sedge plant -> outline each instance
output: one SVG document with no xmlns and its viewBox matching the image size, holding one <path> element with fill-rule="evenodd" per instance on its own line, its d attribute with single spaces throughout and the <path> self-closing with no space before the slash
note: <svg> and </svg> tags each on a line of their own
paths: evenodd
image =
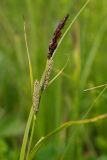
<svg viewBox="0 0 107 160">
<path fill-rule="evenodd" d="M 88 119 L 84 119 L 76 121 L 71 121 L 63 123 L 63 124 L 47 135 L 40 138 L 33 147 L 34 148 L 31 148 L 33 137 L 35 127 L 36 119 L 39 110 L 41 98 L 42 94 L 51 83 L 62 73 L 65 68 L 67 64 L 67 62 L 61 71 L 59 71 L 57 75 L 50 81 L 50 75 L 52 71 L 53 68 L 54 56 L 62 41 L 70 29 L 71 27 L 82 12 L 90 1 L 91 0 L 87 0 L 86 2 L 74 18 L 68 26 L 63 35 L 62 36 L 62 30 L 64 27 L 67 20 L 68 20 L 69 14 L 67 14 L 64 18 L 58 25 L 55 31 L 51 41 L 49 45 L 47 59 L 46 66 L 41 79 L 39 80 L 41 81 L 36 80 L 34 81 L 32 69 L 32 65 L 31 63 L 29 51 L 27 41 L 26 30 L 25 23 L 24 26 L 25 40 L 27 52 L 28 61 L 29 67 L 29 71 L 31 86 L 31 93 L 33 98 L 32 98 L 33 100 L 31 108 L 26 126 L 23 138 L 22 145 L 21 149 L 20 156 L 19 160 L 32 160 L 36 154 L 36 153 L 42 144 L 50 137 L 64 129 L 73 125 L 77 125 L 95 122 L 102 119 L 107 118 L 107 114 L 97 116 L 93 118 Z M 30 137 L 29 135 L 30 133 Z"/>
</svg>

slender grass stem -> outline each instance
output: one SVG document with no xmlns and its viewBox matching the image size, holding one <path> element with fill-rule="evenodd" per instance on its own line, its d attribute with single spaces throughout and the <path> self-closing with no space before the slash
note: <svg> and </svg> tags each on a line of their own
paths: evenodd
<svg viewBox="0 0 107 160">
<path fill-rule="evenodd" d="M 24 160 L 26 148 L 28 137 L 29 132 L 31 124 L 31 122 L 33 118 L 33 110 L 32 108 L 34 107 L 32 107 L 30 112 L 27 124 L 25 131 L 24 137 L 23 140 L 21 152 L 20 156 L 20 160 Z M 66 30 L 58 44 L 58 46 L 53 55 L 53 57 L 55 53 L 59 47 L 62 41 L 68 32 L 75 21 L 79 16 L 85 8 L 89 2 L 91 0 L 87 0 L 86 2 L 74 18 Z M 31 89 L 33 85 L 32 67 L 30 59 L 28 47 L 27 42 L 26 33 L 25 24 L 24 26 L 25 36 L 25 40 L 27 52 L 27 54 L 29 65 L 30 78 L 31 82 Z M 41 88 L 41 93 L 42 95 L 43 90 L 43 86 L 45 78 L 46 73 L 48 68 L 48 64 L 47 66 L 48 63 L 46 63 L 46 66 L 42 77 L 40 82 Z M 29 146 L 30 145 L 31 146 L 32 140 L 34 129 L 34 121 L 33 124 L 31 133 Z M 58 131 L 62 129 L 63 127 L 62 125 L 61 129 L 58 129 Z M 30 147 L 27 148 L 29 148 L 28 151 L 29 152 L 30 148 Z M 27 153 L 28 154 L 27 158 L 28 156 L 29 158 L 29 153 Z M 41 97 L 41 95 L 39 96 Z M 55 132 L 56 134 L 56 131 Z"/>
<path fill-rule="evenodd" d="M 22 144 L 20 155 L 20 159 L 18 160 L 24 160 L 25 156 L 26 148 L 28 140 L 28 137 L 32 121 L 34 114 L 33 107 L 31 107 L 31 108 L 28 119 L 25 130 L 23 139 Z M 25 21 L 24 23 L 24 35 L 26 47 L 27 53 L 28 62 L 29 66 L 29 74 L 30 78 L 31 90 L 31 94 L 32 96 L 33 88 L 33 77 L 32 66 L 31 62 L 30 57 L 28 46 L 27 39 L 26 28 Z M 29 153 L 32 141 L 33 134 L 34 130 L 34 127 L 33 127 L 32 128 L 32 133 L 31 131 L 30 142 L 29 140 L 30 143 L 28 145 L 28 151 L 27 156 L 28 154 Z M 34 125 L 35 121 L 33 119 L 33 126 L 35 126 Z"/>
<path fill-rule="evenodd" d="M 83 119 L 86 118 L 89 113 L 92 109 L 95 104 L 96 104 L 99 99 L 104 93 L 107 89 L 107 86 L 103 88 L 103 89 L 98 96 L 97 96 L 92 104 L 86 112 L 83 117 Z"/>
<path fill-rule="evenodd" d="M 89 91 L 96 89 L 102 88 L 106 86 L 107 86 L 107 84 L 103 84 L 101 85 L 89 88 L 83 90 L 84 92 Z"/>
<path fill-rule="evenodd" d="M 52 84 L 62 73 L 67 66 L 69 59 L 68 57 L 67 61 L 62 69 L 55 75 L 53 79 L 49 81 L 48 86 Z"/>
<path fill-rule="evenodd" d="M 34 132 L 36 119 L 36 115 L 34 115 L 33 118 L 32 126 L 30 138 L 27 152 L 26 160 L 28 160 L 29 153 L 31 148 L 33 136 Z"/>
<path fill-rule="evenodd" d="M 55 129 L 55 130 L 51 132 L 47 135 L 44 137 L 43 137 L 37 142 L 29 155 L 28 160 L 32 160 L 35 154 L 43 143 L 49 138 L 54 135 L 63 130 L 64 129 L 65 129 L 73 125 L 81 125 L 89 123 L 92 123 L 102 119 L 107 118 L 107 114 L 101 114 L 103 115 L 99 115 L 93 118 L 81 120 L 74 121 L 70 121 L 66 122 L 60 126 Z"/>
<path fill-rule="evenodd" d="M 90 1 L 91 0 L 87 0 L 80 10 L 79 11 L 71 22 L 66 30 L 63 35 L 59 42 L 57 47 L 53 54 L 53 57 L 61 44 L 66 35 L 74 23 L 80 15 L 82 12 L 86 7 Z"/>
<path fill-rule="evenodd" d="M 27 52 L 27 56 L 29 65 L 29 73 L 30 79 L 31 89 L 31 93 L 32 95 L 33 87 L 33 77 L 32 64 L 31 63 L 29 50 L 28 45 L 27 39 L 26 28 L 25 21 L 24 23 L 24 35 L 26 47 Z"/>
<path fill-rule="evenodd" d="M 28 119 L 25 130 L 23 139 L 22 146 L 20 154 L 20 156 L 19 160 L 24 160 L 26 149 L 27 142 L 28 140 L 28 136 L 31 124 L 34 113 L 33 111 L 33 107 L 31 107 L 31 109 Z"/>
</svg>

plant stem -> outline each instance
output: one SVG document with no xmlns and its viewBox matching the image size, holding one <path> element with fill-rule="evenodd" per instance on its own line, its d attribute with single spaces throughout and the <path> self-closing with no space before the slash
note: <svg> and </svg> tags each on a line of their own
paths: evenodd
<svg viewBox="0 0 107 160">
<path fill-rule="evenodd" d="M 70 121 L 66 122 L 58 127 L 54 130 L 48 134 L 44 137 L 43 137 L 37 142 L 32 150 L 29 155 L 28 160 L 32 160 L 34 156 L 42 144 L 45 143 L 46 140 L 57 133 L 58 133 L 64 129 L 65 129 L 71 126 L 76 125 L 81 125 L 91 123 L 93 123 L 99 120 L 107 118 L 107 114 L 101 114 L 103 115 L 99 115 L 95 117 L 88 119 L 83 119 L 74 121 Z"/>
<path fill-rule="evenodd" d="M 28 159 L 29 154 L 31 147 L 33 137 L 35 125 L 36 119 L 36 115 L 34 115 L 33 118 L 33 122 L 31 132 L 29 143 L 27 153 L 26 160 Z"/>
<path fill-rule="evenodd" d="M 26 126 L 24 135 L 21 149 L 20 156 L 19 160 L 24 160 L 26 148 L 27 144 L 28 136 L 31 124 L 34 113 L 33 111 L 33 107 L 32 106 L 30 112 Z"/>
<path fill-rule="evenodd" d="M 26 127 L 24 136 L 22 146 L 20 157 L 20 160 L 24 160 L 26 147 L 27 143 L 28 137 L 29 132 L 31 123 L 32 122 L 33 114 L 33 108 L 32 106 L 29 116 L 28 121 Z M 73 20 L 70 24 L 65 32 L 62 37 L 61 40 L 60 40 L 58 45 L 57 48 L 53 54 L 54 57 L 54 55 L 61 43 L 64 38 L 70 29 L 72 25 L 84 9 L 86 7 L 90 0 L 87 0 L 86 2 L 77 14 Z M 41 95 L 44 89 L 43 88 L 44 86 L 45 76 L 47 72 L 48 67 L 48 63 L 46 63 L 46 66 L 42 77 L 40 82 L 41 88 L 41 93 L 39 99 L 41 98 Z M 28 147 L 28 151 L 27 155 L 29 155 L 30 145 L 31 147 L 32 139 L 34 130 L 34 126 L 35 122 L 33 119 L 33 124 L 31 133 L 30 138 L 29 146 Z M 29 64 L 30 72 L 31 86 L 32 86 L 33 79 L 32 78 L 32 74 L 31 67 L 32 67 L 30 63 Z M 29 61 L 30 59 L 29 55 L 28 46 L 27 48 L 28 58 Z M 26 33 L 25 36 L 25 41 L 27 42 L 26 37 Z M 26 47 L 27 45 L 26 43 Z M 63 128 L 62 126 L 61 128 Z M 39 105 L 38 106 L 39 108 Z"/>
</svg>

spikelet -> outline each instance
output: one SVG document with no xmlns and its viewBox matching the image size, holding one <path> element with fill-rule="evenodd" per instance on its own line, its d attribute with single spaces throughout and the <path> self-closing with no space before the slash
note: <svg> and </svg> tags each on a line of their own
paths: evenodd
<svg viewBox="0 0 107 160">
<path fill-rule="evenodd" d="M 33 99 L 33 105 L 34 113 L 37 113 L 39 108 L 40 95 L 40 91 L 41 89 L 39 81 L 35 80 L 34 85 Z"/>
<path fill-rule="evenodd" d="M 57 47 L 58 43 L 58 40 L 61 38 L 62 30 L 64 27 L 67 20 L 69 16 L 69 14 L 67 14 L 64 18 L 58 25 L 59 26 L 57 26 L 52 38 L 50 44 L 49 42 L 48 53 L 48 58 L 49 60 L 52 56 L 54 52 Z"/>
<path fill-rule="evenodd" d="M 44 85 L 44 91 L 47 87 L 49 82 L 50 75 L 52 70 L 53 65 L 53 61 L 52 58 L 50 58 L 47 63 L 49 63 L 47 65 L 47 69 L 45 74 Z"/>
</svg>

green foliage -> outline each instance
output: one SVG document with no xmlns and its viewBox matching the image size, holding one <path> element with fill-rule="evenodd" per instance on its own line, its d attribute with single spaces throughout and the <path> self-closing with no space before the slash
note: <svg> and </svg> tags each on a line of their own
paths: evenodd
<svg viewBox="0 0 107 160">
<path fill-rule="evenodd" d="M 9 159 L 13 160 L 18 159 L 24 129 L 32 103 L 32 99 L 30 86 L 28 62 L 24 38 L 23 17 L 24 15 L 27 26 L 27 37 L 33 72 L 34 79 L 40 79 L 45 66 L 49 42 L 56 26 L 60 19 L 62 19 L 69 11 L 70 15 L 69 24 L 86 1 L 86 0 L 77 1 L 75 0 L 62 0 L 56 1 L 44 0 L 27 0 L 21 1 L 9 0 L 0 2 L 0 80 L 0 156 L 1 160 Z M 106 106 L 107 102 L 107 93 L 106 89 L 98 100 L 92 105 L 96 98 L 102 92 L 103 88 L 93 90 L 86 92 L 83 91 L 84 89 L 107 83 L 107 43 L 107 25 L 106 18 L 107 12 L 106 8 L 107 4 L 106 0 L 99 1 L 95 0 L 90 0 L 90 2 L 73 26 L 61 44 L 54 58 L 54 68 L 51 79 L 61 70 L 69 57 L 68 63 L 62 74 L 51 84 L 44 94 L 41 101 L 40 108 L 37 118 L 33 144 L 35 144 L 38 139 L 58 127 L 60 124 L 69 120 L 77 120 L 83 118 L 91 105 L 93 106 L 86 117 L 91 117 L 107 112 Z M 106 120 L 100 123 L 88 126 L 74 127 L 65 130 L 51 138 L 39 151 L 37 154 L 37 160 L 48 159 L 52 159 L 71 160 L 75 159 L 80 160 L 95 160 L 93 159 L 103 160 L 107 160 L 107 143 L 106 145 L 107 138 L 107 122 Z"/>
</svg>

